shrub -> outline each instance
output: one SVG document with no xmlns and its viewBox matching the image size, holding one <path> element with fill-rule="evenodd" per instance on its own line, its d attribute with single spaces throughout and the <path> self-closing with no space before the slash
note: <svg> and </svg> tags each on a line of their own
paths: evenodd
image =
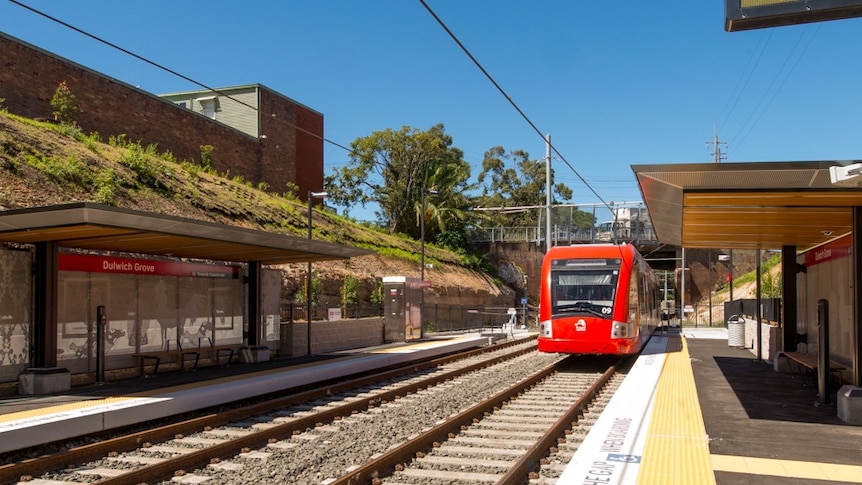
<svg viewBox="0 0 862 485">
<path fill-rule="evenodd" d="M 65 124 L 74 124 L 76 116 L 79 111 L 79 109 L 75 102 L 75 97 L 64 80 L 60 84 L 53 95 L 50 104 L 54 109 L 53 113 L 55 120 Z"/>
<path fill-rule="evenodd" d="M 358 294 L 358 282 L 357 278 L 351 275 L 347 275 L 344 280 L 341 290 L 341 303 L 346 315 L 348 306 L 359 302 Z"/>
<path fill-rule="evenodd" d="M 116 191 L 119 187 L 119 181 L 113 169 L 110 168 L 100 171 L 97 175 L 94 182 L 95 192 L 94 198 L 96 202 L 108 205 L 115 205 L 115 197 Z"/>
</svg>

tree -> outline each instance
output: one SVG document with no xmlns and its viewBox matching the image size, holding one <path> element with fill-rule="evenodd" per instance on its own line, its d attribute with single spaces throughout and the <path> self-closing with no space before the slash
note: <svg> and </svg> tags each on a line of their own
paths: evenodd
<svg viewBox="0 0 862 485">
<path fill-rule="evenodd" d="M 341 303 L 345 316 L 347 315 L 351 306 L 355 305 L 359 301 L 358 290 L 358 279 L 352 275 L 345 276 L 341 290 Z"/>
<path fill-rule="evenodd" d="M 463 151 L 452 146 L 452 137 L 446 134 L 443 124 L 438 124 L 425 131 L 405 126 L 397 131 L 390 129 L 375 132 L 368 136 L 356 139 L 351 145 L 350 162 L 332 175 L 327 177 L 325 185 L 331 202 L 349 209 L 356 204 L 363 206 L 375 202 L 379 207 L 378 222 L 394 233 L 402 233 L 415 238 L 419 238 L 422 216 L 422 190 L 434 190 L 440 194 L 426 197 L 426 238 L 430 240 L 442 232 L 462 229 L 469 217 L 469 200 L 464 193 L 469 190 L 470 166 L 463 158 Z"/>
<path fill-rule="evenodd" d="M 507 152 L 499 145 L 485 152 L 482 171 L 477 178 L 482 191 L 481 195 L 474 201 L 477 207 L 509 207 L 544 206 L 546 202 L 546 169 L 544 161 L 532 160 L 527 152 L 522 150 L 514 150 Z M 518 212 L 493 212 L 489 217 L 492 225 L 513 226 L 533 226 L 537 224 L 538 210 L 526 210 Z M 552 187 L 552 202 L 557 204 L 561 200 L 569 200 L 573 192 L 566 184 L 559 183 Z M 581 211 L 577 211 L 573 223 L 577 228 L 583 225 L 590 227 L 593 223 L 593 216 Z M 569 213 L 554 213 L 554 220 L 568 224 Z"/>
<path fill-rule="evenodd" d="M 62 123 L 73 124 L 79 109 L 75 102 L 75 96 L 72 94 L 65 81 L 62 81 L 53 95 L 51 101 L 51 105 L 54 109 L 53 113 L 55 120 Z"/>
</svg>

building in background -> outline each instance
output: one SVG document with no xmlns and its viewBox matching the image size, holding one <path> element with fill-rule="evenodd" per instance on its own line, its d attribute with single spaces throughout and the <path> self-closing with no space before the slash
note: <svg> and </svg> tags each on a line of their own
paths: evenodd
<svg viewBox="0 0 862 485">
<path fill-rule="evenodd" d="M 125 135 L 127 139 L 145 145 L 156 144 L 160 151 L 169 151 L 180 160 L 199 161 L 203 146 L 212 146 L 212 167 L 219 172 L 237 175 L 254 184 L 266 183 L 273 192 L 285 192 L 295 185 L 301 198 L 310 191 L 320 191 L 323 185 L 323 115 L 260 84 L 172 94 L 161 97 L 124 83 L 38 48 L 0 32 L 0 57 L 4 61 L 0 73 L 0 98 L 4 98 L 3 107 L 11 113 L 35 119 L 53 119 L 51 100 L 59 84 L 65 81 L 80 110 L 75 120 L 85 132 L 98 132 L 105 141 L 109 136 Z"/>
</svg>

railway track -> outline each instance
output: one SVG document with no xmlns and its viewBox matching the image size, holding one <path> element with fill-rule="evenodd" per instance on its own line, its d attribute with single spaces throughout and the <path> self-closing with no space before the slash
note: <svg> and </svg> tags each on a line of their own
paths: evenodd
<svg viewBox="0 0 862 485">
<path fill-rule="evenodd" d="M 448 359 L 410 367 L 411 375 L 393 371 L 222 413 L 114 439 L 25 462 L 0 467 L 0 482 L 57 485 L 74 483 L 127 484 L 154 483 L 170 479 L 182 483 L 234 484 L 247 483 L 367 483 L 382 475 L 381 458 L 390 457 L 398 445 L 408 443 L 421 447 L 418 438 L 438 431 L 450 418 L 460 417 L 458 429 L 484 417 L 484 413 L 494 414 L 493 406 L 480 410 L 475 403 L 497 402 L 498 412 L 518 413 L 514 396 L 543 380 L 562 380 L 545 392 L 546 412 L 564 405 L 550 394 L 570 394 L 585 386 L 563 387 L 568 378 L 548 378 L 560 356 L 536 353 L 533 339 L 458 360 Z M 521 466 L 534 469 L 538 455 L 546 456 L 556 438 L 547 438 Z M 576 418 L 561 416 L 556 436 L 560 437 Z M 371 463 L 378 462 L 372 476 L 366 480 L 363 470 Z M 522 387 L 514 393 L 500 391 L 501 387 Z M 543 428 L 548 420 L 532 423 Z M 27 466 L 43 471 L 28 473 Z M 583 397 L 584 405 L 593 398 Z M 408 463 L 407 457 L 397 462 Z"/>
<path fill-rule="evenodd" d="M 552 364 L 528 378 L 451 418 L 357 469 L 333 481 L 328 485 L 354 485 L 376 483 L 403 485 L 455 484 L 464 483 L 524 484 L 531 478 L 538 478 L 539 464 L 565 440 L 565 436 L 600 392 L 618 374 L 615 364 L 602 373 L 564 371 L 565 362 L 560 361 Z"/>
<path fill-rule="evenodd" d="M 89 444 L 78 446 L 52 445 L 59 451 L 32 458 L 18 460 L 3 457 L 4 465 L 0 466 L 0 483 L 53 483 L 89 481 L 94 477 L 115 483 L 140 483 L 169 477 L 179 470 L 206 465 L 211 461 L 241 453 L 246 448 L 265 445 L 283 432 L 277 428 L 230 440 L 220 438 L 212 439 L 212 430 L 233 423 L 242 423 L 254 416 L 265 415 L 292 406 L 302 406 L 317 400 L 342 394 L 347 402 L 341 412 L 347 414 L 396 398 L 399 390 L 385 391 L 387 382 L 405 382 L 402 392 L 409 393 L 459 375 L 501 362 L 535 350 L 535 339 L 529 338 L 503 343 L 367 376 L 360 377 L 259 403 L 236 407 L 142 431 L 118 436 L 93 438 Z M 316 426 L 322 420 L 339 418 L 337 411 L 330 414 L 322 413 L 313 418 L 297 420 L 287 432 L 288 437 L 297 430 Z M 142 466 L 135 466 L 123 455 L 136 450 L 145 450 L 139 462 Z M 359 399 L 351 399 L 349 394 L 359 395 L 361 389 L 382 389 Z M 175 443 L 196 432 L 210 435 L 200 438 L 186 439 L 181 443 Z M 123 474 L 116 473 L 116 469 L 124 470 Z"/>
</svg>

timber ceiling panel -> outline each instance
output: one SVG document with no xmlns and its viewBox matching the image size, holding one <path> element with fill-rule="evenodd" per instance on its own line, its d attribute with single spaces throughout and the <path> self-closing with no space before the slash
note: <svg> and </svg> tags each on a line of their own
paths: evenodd
<svg viewBox="0 0 862 485">
<path fill-rule="evenodd" d="M 806 250 L 852 231 L 852 207 L 862 207 L 862 189 L 837 187 L 830 180 L 829 167 L 853 162 L 761 162 L 755 163 L 632 165 L 658 238 L 663 243 L 689 248 L 777 249 L 786 245 L 796 246 L 798 250 Z"/>
</svg>

